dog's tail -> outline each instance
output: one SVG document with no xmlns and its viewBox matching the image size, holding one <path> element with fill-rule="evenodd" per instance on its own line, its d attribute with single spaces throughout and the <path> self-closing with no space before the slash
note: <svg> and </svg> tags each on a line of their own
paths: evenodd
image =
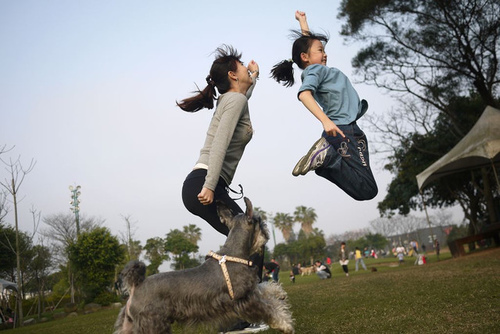
<svg viewBox="0 0 500 334">
<path fill-rule="evenodd" d="M 121 272 L 121 276 L 123 281 L 129 290 L 139 285 L 145 280 L 146 267 L 145 263 L 135 260 L 129 262 Z"/>
</svg>

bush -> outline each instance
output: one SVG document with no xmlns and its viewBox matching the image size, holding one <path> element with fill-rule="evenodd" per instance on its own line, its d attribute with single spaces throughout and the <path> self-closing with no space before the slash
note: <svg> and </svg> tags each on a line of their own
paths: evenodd
<svg viewBox="0 0 500 334">
<path fill-rule="evenodd" d="M 113 293 L 109 292 L 106 291 L 101 293 L 95 298 L 93 302 L 99 304 L 103 306 L 107 306 L 111 304 L 116 302 L 120 302 L 120 297 Z"/>
</svg>

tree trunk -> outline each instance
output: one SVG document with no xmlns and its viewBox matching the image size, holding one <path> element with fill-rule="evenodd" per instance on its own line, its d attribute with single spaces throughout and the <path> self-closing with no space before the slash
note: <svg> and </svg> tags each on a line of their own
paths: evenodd
<svg viewBox="0 0 500 334">
<path fill-rule="evenodd" d="M 23 309 L 22 305 L 23 287 L 21 276 L 21 270 L 20 249 L 19 240 L 18 217 L 17 202 L 14 178 L 12 178 L 12 193 L 13 199 L 15 220 L 16 240 L 16 246 L 17 276 L 18 291 L 17 292 L 16 297 L 18 301 L 18 312 L 16 312 L 16 320 L 19 319 L 18 325 L 23 327 Z"/>
</svg>

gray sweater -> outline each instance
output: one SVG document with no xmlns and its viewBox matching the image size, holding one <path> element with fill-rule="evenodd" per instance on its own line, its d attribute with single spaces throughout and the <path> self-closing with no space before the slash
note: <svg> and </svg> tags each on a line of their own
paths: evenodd
<svg viewBox="0 0 500 334">
<path fill-rule="evenodd" d="M 203 186 L 214 191 L 220 176 L 230 186 L 237 167 L 246 146 L 252 137 L 253 131 L 249 113 L 248 101 L 255 85 L 255 79 L 254 83 L 247 92 L 246 96 L 240 93 L 234 92 L 228 92 L 219 96 L 216 109 L 207 132 L 206 139 L 195 168 L 207 168 L 207 175 Z"/>
</svg>

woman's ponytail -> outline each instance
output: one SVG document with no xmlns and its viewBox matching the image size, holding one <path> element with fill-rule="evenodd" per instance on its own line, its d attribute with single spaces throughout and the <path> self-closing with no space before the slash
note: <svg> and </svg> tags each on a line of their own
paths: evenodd
<svg viewBox="0 0 500 334">
<path fill-rule="evenodd" d="M 183 110 L 189 112 L 196 112 L 204 108 L 211 109 L 214 107 L 214 100 L 216 96 L 216 92 L 214 84 L 209 83 L 202 91 L 198 90 L 193 93 L 198 93 L 191 97 L 185 99 L 180 102 L 176 102 L 177 106 Z M 208 81 L 209 75 L 207 78 L 207 83 Z"/>
</svg>

